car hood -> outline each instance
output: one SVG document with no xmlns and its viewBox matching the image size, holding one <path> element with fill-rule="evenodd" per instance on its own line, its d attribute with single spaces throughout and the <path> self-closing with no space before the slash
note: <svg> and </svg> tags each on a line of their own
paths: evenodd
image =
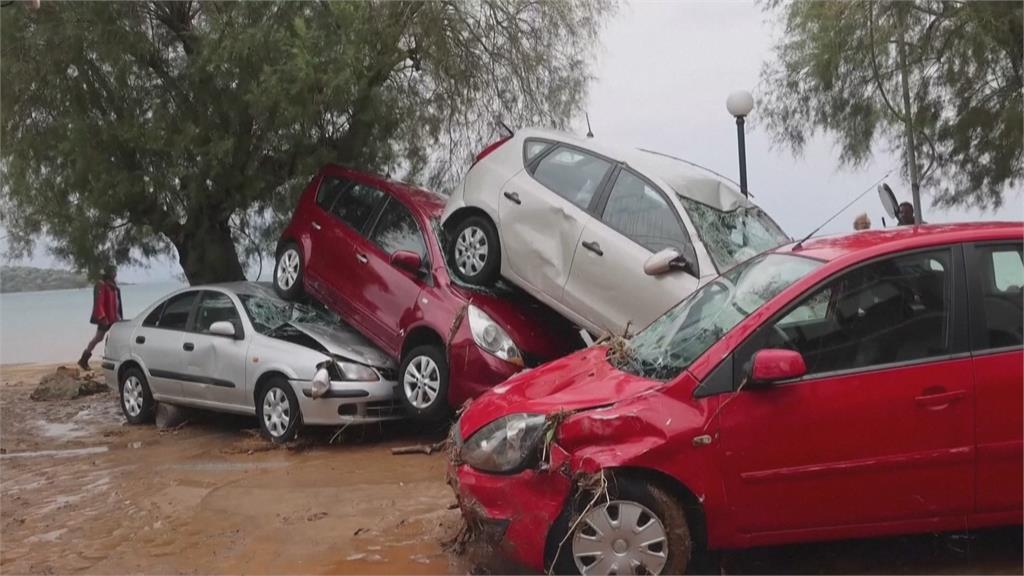
<svg viewBox="0 0 1024 576">
<path fill-rule="evenodd" d="M 635 376 L 616 369 L 606 359 L 607 347 L 600 346 L 586 349 L 533 370 L 521 372 L 473 401 L 459 420 L 459 431 L 462 438 L 468 438 L 479 429 L 497 419 L 515 413 L 551 414 L 561 411 L 577 411 L 609 405 L 663 385 L 664 382 Z"/>
<path fill-rule="evenodd" d="M 331 354 L 341 356 L 359 363 L 379 368 L 396 368 L 394 361 L 353 329 L 346 327 L 332 327 L 319 324 L 291 322 L 288 324 L 313 339 Z"/>
</svg>

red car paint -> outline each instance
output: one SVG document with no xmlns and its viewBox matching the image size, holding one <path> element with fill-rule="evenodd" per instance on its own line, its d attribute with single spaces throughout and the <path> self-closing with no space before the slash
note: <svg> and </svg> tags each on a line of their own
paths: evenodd
<svg viewBox="0 0 1024 576">
<path fill-rule="evenodd" d="M 431 192 L 380 177 L 328 164 L 308 185 L 278 245 L 293 241 L 301 246 L 304 266 L 303 285 L 306 291 L 337 312 L 394 358 L 399 359 L 405 351 L 427 339 L 442 343 L 447 351 L 450 372 L 449 404 L 455 407 L 487 390 L 523 368 L 480 349 L 474 341 L 464 312 L 470 302 L 485 312 L 509 334 L 530 366 L 563 356 L 578 347 L 579 337 L 570 323 L 520 291 L 490 293 L 459 285 L 450 277 L 433 223 L 444 210 L 445 199 Z M 392 264 L 389 254 L 340 220 L 327 214 L 315 201 L 322 177 L 330 175 L 375 188 L 404 205 L 413 215 L 427 248 L 429 269 L 421 278 Z"/>
<path fill-rule="evenodd" d="M 806 376 L 798 384 L 694 397 L 694 390 L 762 324 L 821 282 L 870 259 L 931 247 L 968 246 L 989 241 L 1020 243 L 1024 235 L 1021 222 L 907 227 L 810 240 L 801 247 L 783 246 L 773 252 L 801 254 L 826 261 L 821 267 L 786 288 L 727 333 L 670 382 L 657 382 L 620 372 L 609 364 L 603 347 L 582 351 L 514 378 L 471 403 L 459 422 L 458 434 L 463 441 L 494 420 L 513 413 L 552 414 L 564 409 L 572 412 L 559 426 L 551 452 L 567 463 L 505 475 L 489 474 L 462 463 L 450 470 L 460 503 L 477 502 L 487 518 L 508 523 L 502 550 L 531 570 L 545 570 L 553 552 L 552 527 L 572 493 L 571 478 L 580 473 L 619 470 L 661 480 L 700 513 L 689 519 L 712 550 L 796 542 L 963 529 L 1022 523 L 1022 486 L 1024 482 L 1024 385 L 1024 352 L 1020 346 L 994 351 L 973 351 L 896 366 Z"/>
</svg>

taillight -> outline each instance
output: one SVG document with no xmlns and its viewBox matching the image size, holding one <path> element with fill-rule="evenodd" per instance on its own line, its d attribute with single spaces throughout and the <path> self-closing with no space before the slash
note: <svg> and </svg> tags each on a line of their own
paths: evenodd
<svg viewBox="0 0 1024 576">
<path fill-rule="evenodd" d="M 480 161 L 493 152 L 502 145 L 513 137 L 507 136 L 496 141 L 484 148 L 481 152 L 477 154 L 471 167 Z"/>
</svg>

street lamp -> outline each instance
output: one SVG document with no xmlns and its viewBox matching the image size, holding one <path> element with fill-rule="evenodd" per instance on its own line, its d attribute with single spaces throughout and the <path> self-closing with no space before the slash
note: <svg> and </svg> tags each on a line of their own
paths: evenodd
<svg viewBox="0 0 1024 576">
<path fill-rule="evenodd" d="M 746 91 L 742 90 L 734 92 L 728 96 L 726 104 L 728 112 L 736 118 L 738 144 L 740 175 L 740 182 L 741 192 L 748 197 L 746 166 L 744 125 L 746 116 L 752 111 L 754 104 L 752 95 Z"/>
</svg>

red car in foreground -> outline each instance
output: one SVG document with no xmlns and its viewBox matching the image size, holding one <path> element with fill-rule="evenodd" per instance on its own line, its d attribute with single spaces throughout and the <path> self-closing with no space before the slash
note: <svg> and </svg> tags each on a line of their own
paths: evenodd
<svg viewBox="0 0 1024 576">
<path fill-rule="evenodd" d="M 1022 222 L 907 227 L 863 232 L 787 245 L 739 264 L 672 309 L 629 341 L 591 348 L 513 378 L 473 402 L 463 414 L 454 433 L 459 450 L 449 475 L 464 514 L 518 561 L 534 570 L 595 574 L 683 573 L 698 551 L 820 540 L 968 529 L 1022 522 L 1024 397 Z"/>
<path fill-rule="evenodd" d="M 339 313 L 342 317 L 400 363 L 398 396 L 411 416 L 433 422 L 448 417 L 449 410 L 493 387 L 518 371 L 563 356 L 580 347 L 580 339 L 571 324 L 526 294 L 512 288 L 483 290 L 455 282 L 449 271 L 437 224 L 446 199 L 425 190 L 329 164 L 310 182 L 278 244 L 274 284 L 279 295 L 292 300 L 305 292 Z"/>
</svg>

